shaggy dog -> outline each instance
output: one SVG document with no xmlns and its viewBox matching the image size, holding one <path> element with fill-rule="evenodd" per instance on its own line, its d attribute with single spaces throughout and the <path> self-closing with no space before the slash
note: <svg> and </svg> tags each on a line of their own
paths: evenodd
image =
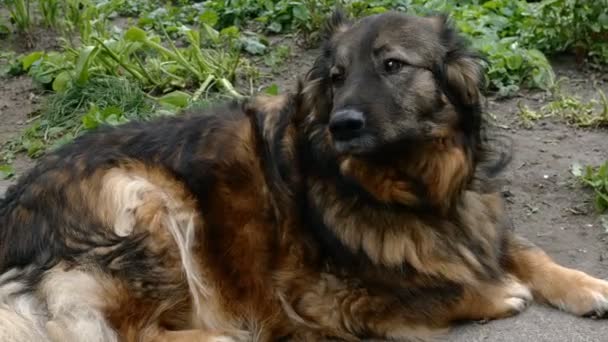
<svg viewBox="0 0 608 342">
<path fill-rule="evenodd" d="M 480 94 L 482 71 L 479 57 L 470 51 L 442 16 L 417 17 L 394 13 L 371 16 L 350 24 L 339 12 L 329 21 L 324 49 L 304 81 L 294 94 L 271 98 L 262 97 L 174 117 L 99 129 L 48 155 L 8 190 L 0 205 L 0 338 L 4 341 L 261 341 L 383 338 L 398 339 L 425 338 L 459 320 L 497 319 L 521 312 L 533 298 L 577 315 L 603 315 L 608 309 L 608 282 L 555 264 L 543 251 L 513 234 L 494 178 L 509 159 L 497 143 L 485 137 Z"/>
</svg>

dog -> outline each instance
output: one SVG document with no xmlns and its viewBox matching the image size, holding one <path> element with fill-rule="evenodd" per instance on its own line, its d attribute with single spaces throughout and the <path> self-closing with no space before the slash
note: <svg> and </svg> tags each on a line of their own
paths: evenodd
<svg viewBox="0 0 608 342">
<path fill-rule="evenodd" d="M 366 17 L 353 23 L 338 11 L 327 21 L 324 47 L 311 69 L 293 93 L 272 97 L 259 96 L 177 116 L 102 128 L 85 134 L 45 157 L 8 189 L 0 205 L 0 339 L 50 341 L 299 341 L 385 339 L 394 340 L 427 339 L 443 333 L 456 321 L 501 319 L 521 312 L 534 298 L 576 315 L 604 315 L 608 310 L 608 282 L 557 264 L 539 248 L 513 233 L 498 187 L 498 174 L 508 164 L 510 151 L 489 135 L 482 111 L 483 62 L 442 14 L 422 17 L 393 12 Z"/>
</svg>

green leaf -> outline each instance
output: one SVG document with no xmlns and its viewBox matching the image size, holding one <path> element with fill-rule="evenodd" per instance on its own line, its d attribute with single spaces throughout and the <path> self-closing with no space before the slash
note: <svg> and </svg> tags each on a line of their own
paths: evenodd
<svg viewBox="0 0 608 342">
<path fill-rule="evenodd" d="M 491 1 L 488 1 L 483 4 L 483 8 L 489 9 L 493 10 L 505 5 L 499 1 L 493 0 L 489 0 Z"/>
<path fill-rule="evenodd" d="M 95 57 L 97 53 L 98 49 L 96 46 L 86 46 L 81 49 L 75 69 L 76 78 L 76 82 L 81 85 L 87 82 L 89 78 L 89 67 L 92 61 Z"/>
<path fill-rule="evenodd" d="M 380 14 L 388 11 L 388 9 L 384 7 L 380 6 L 376 7 L 374 7 L 368 10 L 367 13 L 367 14 L 372 15 L 376 14 Z"/>
<path fill-rule="evenodd" d="M 600 213 L 604 212 L 608 207 L 608 196 L 603 194 L 598 191 L 596 194 L 595 203 L 596 207 Z"/>
<path fill-rule="evenodd" d="M 239 29 L 235 26 L 231 26 L 225 28 L 220 31 L 220 35 L 223 36 L 233 39 L 238 37 L 239 33 Z"/>
<path fill-rule="evenodd" d="M 523 63 L 523 57 L 522 59 L 521 55 L 515 54 L 510 56 L 509 56 L 506 61 L 507 67 L 512 70 L 517 70 L 521 67 Z"/>
<path fill-rule="evenodd" d="M 181 91 L 174 91 L 159 98 L 159 104 L 166 105 L 172 107 L 182 108 L 186 107 L 189 103 L 191 95 Z"/>
<path fill-rule="evenodd" d="M 96 104 L 93 103 L 89 109 L 89 110 L 82 118 L 83 127 L 87 130 L 90 130 L 98 127 L 101 122 L 99 109 Z"/>
<path fill-rule="evenodd" d="M 181 33 L 185 34 L 187 38 L 189 43 L 193 46 L 199 48 L 201 44 L 200 43 L 200 33 L 197 31 L 184 26 L 182 26 L 181 30 L 180 28 Z"/>
<path fill-rule="evenodd" d="M 11 165 L 7 164 L 3 164 L 1 165 L 0 166 L 0 178 L 3 179 L 8 179 L 15 175 L 13 174 L 15 173 L 14 169 Z"/>
<path fill-rule="evenodd" d="M 44 144 L 41 140 L 37 138 L 32 138 L 34 139 L 24 139 L 22 143 L 23 146 L 26 151 L 27 155 L 32 158 L 35 158 L 41 155 L 44 150 L 45 145 Z"/>
<path fill-rule="evenodd" d="M 140 17 L 138 21 L 138 25 L 146 27 L 147 26 L 153 25 L 155 21 L 153 18 L 145 17 Z"/>
<path fill-rule="evenodd" d="M 581 164 L 577 162 L 576 162 L 571 165 L 571 172 L 573 176 L 578 177 L 582 177 L 583 173 L 583 168 Z"/>
<path fill-rule="evenodd" d="M 255 55 L 259 55 L 263 54 L 266 50 L 266 46 L 259 41 L 256 37 L 245 37 L 247 38 L 242 38 L 241 41 L 243 45 L 244 50 L 251 54 Z"/>
<path fill-rule="evenodd" d="M 145 31 L 135 26 L 128 29 L 125 34 L 125 39 L 129 41 L 142 42 L 146 41 L 148 39 L 147 34 Z"/>
<path fill-rule="evenodd" d="M 217 43 L 219 40 L 219 32 L 209 25 L 204 23 L 203 22 L 201 29 L 203 31 L 203 35 L 211 40 L 212 42 Z"/>
<path fill-rule="evenodd" d="M 310 14 L 307 8 L 303 5 L 296 5 L 298 6 L 294 6 L 292 11 L 294 18 L 295 18 L 303 22 L 310 20 Z"/>
<path fill-rule="evenodd" d="M 598 175 L 600 179 L 608 180 L 608 162 L 604 164 L 598 169 Z"/>
<path fill-rule="evenodd" d="M 604 12 L 598 16 L 598 22 L 604 29 L 608 29 L 608 13 Z"/>
<path fill-rule="evenodd" d="M 42 58 L 44 54 L 44 52 L 40 51 L 36 51 L 24 56 L 21 60 L 23 69 L 27 71 L 31 66 L 34 63 Z"/>
<path fill-rule="evenodd" d="M 282 23 L 276 22 L 278 21 L 274 21 L 267 27 L 268 31 L 270 31 L 275 33 L 279 33 L 281 32 L 283 28 L 281 24 Z"/>
<path fill-rule="evenodd" d="M 68 133 L 66 134 L 57 140 L 51 145 L 49 149 L 51 150 L 55 150 L 72 141 L 73 141 L 74 137 L 71 133 Z"/>
<path fill-rule="evenodd" d="M 68 87 L 69 83 L 72 79 L 71 74 L 67 71 L 63 71 L 56 76 L 52 84 L 52 89 L 56 92 L 60 93 L 65 91 Z"/>
<path fill-rule="evenodd" d="M 122 109 L 116 106 L 111 106 L 104 108 L 101 112 L 101 116 L 104 120 L 108 118 L 113 116 L 117 118 L 124 117 L 123 113 L 124 114 Z"/>
<path fill-rule="evenodd" d="M 0 37 L 4 37 L 9 35 L 10 34 L 10 30 L 7 25 L 0 24 Z"/>
<path fill-rule="evenodd" d="M 272 95 L 278 95 L 279 91 L 279 87 L 277 84 L 273 84 L 269 86 L 263 91 L 267 94 Z"/>
<path fill-rule="evenodd" d="M 60 126 L 53 126 L 55 127 L 51 127 L 46 131 L 46 135 L 49 137 L 55 137 L 58 135 L 59 135 L 64 132 L 65 128 Z"/>
<path fill-rule="evenodd" d="M 212 27 L 216 25 L 219 19 L 219 17 L 218 13 L 213 10 L 209 9 L 206 9 L 199 17 L 199 21 Z"/>
</svg>

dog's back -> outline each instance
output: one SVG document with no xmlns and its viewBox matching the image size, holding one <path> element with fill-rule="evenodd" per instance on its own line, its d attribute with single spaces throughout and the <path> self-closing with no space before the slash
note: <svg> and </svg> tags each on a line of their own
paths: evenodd
<svg viewBox="0 0 608 342">
<path fill-rule="evenodd" d="M 157 338 L 167 331 L 202 327 L 239 336 L 241 322 L 232 322 L 224 304 L 208 278 L 224 279 L 223 290 L 235 294 L 262 288 L 268 261 L 261 252 L 248 264 L 241 262 L 249 250 L 263 251 L 265 240 L 274 232 L 260 230 L 256 224 L 269 223 L 271 210 L 260 193 L 265 181 L 257 155 L 254 126 L 239 104 L 213 108 L 202 113 L 102 129 L 78 138 L 75 142 L 47 156 L 30 172 L 9 189 L 0 206 L 0 295 L 0 336 L 5 340 L 44 340 L 45 330 L 56 340 L 76 340 L 83 336 L 101 341 L 113 341 L 121 337 L 128 340 Z M 251 228 L 240 243 L 228 227 L 247 225 Z M 231 273 L 237 271 L 244 283 L 230 281 Z M 232 255 L 235 259 L 217 260 L 216 255 Z M 208 267 L 213 262 L 224 263 L 225 267 Z M 44 307 L 43 316 L 32 313 Z"/>
</svg>

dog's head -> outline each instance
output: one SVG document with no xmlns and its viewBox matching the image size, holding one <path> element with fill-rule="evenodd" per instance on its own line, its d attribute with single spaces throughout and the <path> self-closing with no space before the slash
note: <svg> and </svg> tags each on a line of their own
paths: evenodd
<svg viewBox="0 0 608 342">
<path fill-rule="evenodd" d="M 510 159 L 510 149 L 495 139 L 491 147 L 485 134 L 482 116 L 483 59 L 468 47 L 464 39 L 458 35 L 444 15 L 421 17 L 392 12 L 366 17 L 352 24 L 338 11 L 328 22 L 323 49 L 299 91 L 302 105 L 304 133 L 308 142 L 309 157 L 316 170 L 334 171 L 337 165 L 341 174 L 354 181 L 375 197 L 386 202 L 449 208 L 464 187 L 474 187 L 488 191 L 493 185 L 485 180 L 493 177 L 506 166 Z"/>
<path fill-rule="evenodd" d="M 429 140 L 453 137 L 460 139 L 473 138 L 479 129 L 480 121 L 480 91 L 483 75 L 480 58 L 465 47 L 464 40 L 457 35 L 444 16 L 417 17 L 393 12 L 367 17 L 355 23 L 349 23 L 341 12 L 336 12 L 328 23 L 326 33 L 326 40 L 322 53 L 307 76 L 304 92 L 311 106 L 314 119 L 325 127 L 336 154 L 357 156 L 374 155 L 389 147 L 405 148 L 414 147 Z"/>
</svg>

